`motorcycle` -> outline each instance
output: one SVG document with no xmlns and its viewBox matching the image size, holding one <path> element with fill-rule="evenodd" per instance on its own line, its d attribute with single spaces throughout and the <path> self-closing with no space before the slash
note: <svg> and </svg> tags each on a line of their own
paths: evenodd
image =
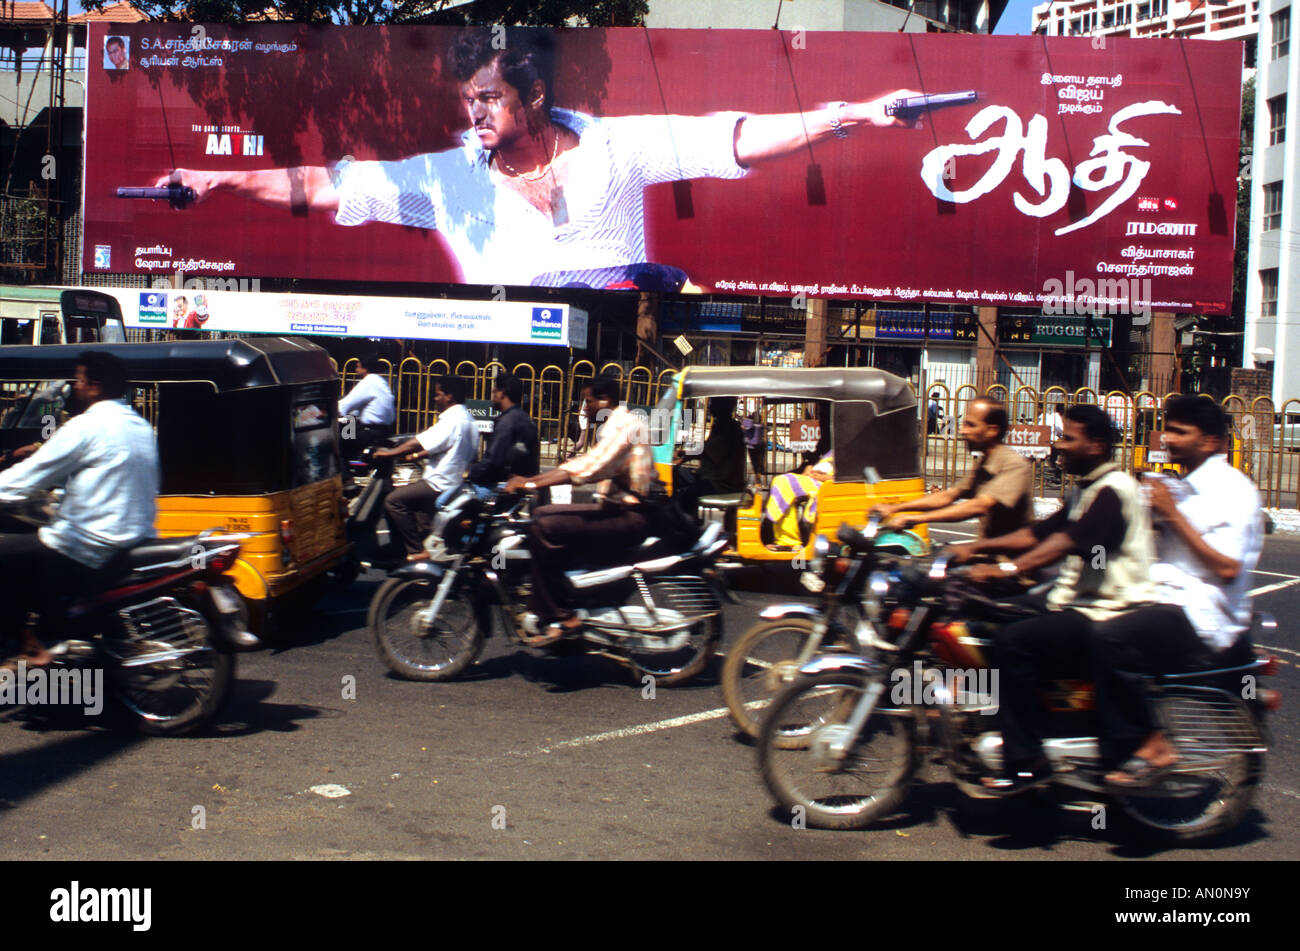
<svg viewBox="0 0 1300 951">
<path fill-rule="evenodd" d="M 740 731 L 756 739 L 760 734 L 763 712 L 776 694 L 798 676 L 800 669 L 817 655 L 831 649 L 856 655 L 881 641 L 876 626 L 875 594 L 867 585 L 877 558 L 908 555 L 896 537 L 878 539 L 868 550 L 848 553 L 832 552 L 832 543 L 823 535 L 814 540 L 814 555 L 800 579 L 805 589 L 822 596 L 820 605 L 793 603 L 771 605 L 760 612 L 760 621 L 745 632 L 728 651 L 721 672 L 722 693 L 732 719 Z M 876 538 L 880 517 L 872 514 L 865 533 Z"/>
<path fill-rule="evenodd" d="M 948 567 L 947 555 L 938 554 L 928 569 L 912 564 L 873 574 L 868 584 L 876 594 L 877 624 L 886 646 L 864 655 L 824 654 L 801 666 L 798 675 L 772 702 L 762 724 L 758 746 L 759 770 L 770 793 L 786 809 L 803 808 L 808 825 L 831 829 L 861 829 L 893 813 L 902 803 L 926 752 L 947 766 L 960 792 L 973 799 L 999 798 L 980 783 L 980 777 L 1001 773 L 1002 739 L 989 715 L 996 712 L 996 657 L 990 631 L 1027 614 L 1027 609 L 973 592 Z M 1150 704 L 1179 755 L 1178 763 L 1152 783 L 1120 793 L 1105 785 L 1092 710 L 1092 684 L 1075 680 L 1043 683 L 1045 726 L 1044 753 L 1054 769 L 1050 783 L 1080 797 L 1106 796 L 1148 837 L 1183 843 L 1204 840 L 1231 829 L 1246 815 L 1261 781 L 1268 747 L 1264 718 L 1281 701 L 1278 692 L 1255 687 L 1259 679 L 1276 673 L 1275 660 L 1257 656 L 1249 638 L 1242 638 L 1213 669 L 1145 678 Z M 868 552 L 872 539 L 844 525 L 837 538 L 852 551 Z M 1274 622 L 1260 615 L 1254 628 L 1267 630 Z"/>
<path fill-rule="evenodd" d="M 235 652 L 256 646 L 259 640 L 247 631 L 247 608 L 226 572 L 238 558 L 243 536 L 206 534 L 191 537 L 148 540 L 132 547 L 121 556 L 112 575 L 92 590 L 59 596 L 53 604 L 40 605 L 46 631 L 56 631 L 63 638 L 50 648 L 55 659 L 43 669 L 50 684 L 79 682 L 78 675 L 103 671 L 103 685 L 110 700 L 138 732 L 171 737 L 193 732 L 214 718 L 229 692 L 235 676 Z M 47 512 L 27 507 L 14 516 L 10 518 L 33 526 L 47 518 Z M 30 680 L 36 669 L 25 671 Z"/>
<path fill-rule="evenodd" d="M 484 500 L 466 485 L 436 514 L 431 542 L 433 558 L 398 567 L 377 591 L 370 606 L 368 626 L 381 659 L 399 677 L 421 681 L 445 681 L 461 673 L 478 658 L 487 637 L 494 633 L 493 607 L 503 632 L 526 647 L 526 638 L 540 633 L 540 622 L 526 607 L 531 589 L 530 554 L 526 542 L 530 521 L 524 510 L 528 498 L 507 496 L 497 489 Z M 629 552 L 623 564 L 577 567 L 564 573 L 568 599 L 584 622 L 574 638 L 544 649 L 562 652 L 574 646 L 607 651 L 628 662 L 638 678 L 649 675 L 662 685 L 682 684 L 703 671 L 724 635 L 721 600 L 731 598 L 714 564 L 728 543 L 720 525 L 711 525 L 689 547 L 671 546 L 653 536 Z"/>
</svg>

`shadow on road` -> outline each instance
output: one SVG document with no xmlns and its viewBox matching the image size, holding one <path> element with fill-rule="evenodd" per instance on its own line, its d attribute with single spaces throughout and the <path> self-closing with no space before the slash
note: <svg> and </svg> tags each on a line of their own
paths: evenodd
<svg viewBox="0 0 1300 951">
<path fill-rule="evenodd" d="M 1052 851 L 1065 843 L 1109 841 L 1114 857 L 1142 859 L 1185 850 L 1197 855 L 1240 846 L 1269 837 L 1259 823 L 1266 818 L 1256 808 L 1234 830 L 1205 844 L 1186 845 L 1157 843 L 1145 838 L 1113 803 L 1076 803 L 1069 809 L 1053 790 L 1038 791 L 1007 799 L 972 800 L 950 782 L 934 782 L 913 787 L 899 812 L 871 824 L 865 831 L 901 831 L 945 820 L 962 839 L 981 839 L 988 848 L 1005 852 Z M 777 805 L 768 812 L 774 820 L 789 826 L 793 817 Z"/>
<path fill-rule="evenodd" d="M 76 733 L 22 752 L 0 754 L 0 820 L 5 816 L 5 810 L 18 807 L 23 801 L 89 770 L 143 742 L 147 738 L 131 734 L 90 730 L 81 725 Z"/>
<path fill-rule="evenodd" d="M 298 704 L 279 704 L 266 702 L 276 689 L 276 682 L 259 680 L 239 680 L 214 724 L 205 733 L 222 738 L 240 737 L 263 732 L 289 733 L 299 730 L 305 721 L 316 719 L 332 719 L 344 715 L 342 710 Z"/>
</svg>

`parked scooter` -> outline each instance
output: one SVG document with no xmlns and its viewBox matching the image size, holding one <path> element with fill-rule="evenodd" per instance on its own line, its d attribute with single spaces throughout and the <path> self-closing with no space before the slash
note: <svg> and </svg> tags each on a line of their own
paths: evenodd
<svg viewBox="0 0 1300 951">
<path fill-rule="evenodd" d="M 94 590 L 74 593 L 39 607 L 46 632 L 61 638 L 51 649 L 55 659 L 47 668 L 19 668 L 27 681 L 39 676 L 51 684 L 80 682 L 76 674 L 91 675 L 103 670 L 103 689 L 138 732 L 155 735 L 179 735 L 195 731 L 213 718 L 227 696 L 235 677 L 235 652 L 256 646 L 259 640 L 247 631 L 247 608 L 226 572 L 238 558 L 242 536 L 205 534 L 192 537 L 150 540 L 132 547 L 122 558 L 117 572 Z M 28 506 L 22 520 L 30 524 L 41 520 L 40 513 Z M 14 697 L 31 696 L 15 683 Z"/>
<path fill-rule="evenodd" d="M 524 510 L 528 498 L 492 493 L 486 503 L 468 485 L 452 497 L 436 515 L 433 536 L 434 560 L 407 564 L 395 570 L 373 597 L 368 625 L 381 659 L 396 673 L 412 680 L 443 681 L 456 676 L 474 662 L 493 629 L 493 607 L 503 632 L 523 645 L 526 637 L 539 633 L 538 619 L 526 609 L 530 591 L 530 554 L 525 541 L 530 521 Z M 654 537 L 646 540 L 620 565 L 577 568 L 566 573 L 567 599 L 585 620 L 576 638 L 545 649 L 562 651 L 574 643 L 608 651 L 627 660 L 638 677 L 650 674 L 663 686 L 687 682 L 705 668 L 724 634 L 721 601 L 729 596 L 714 565 L 727 543 L 720 525 L 712 525 L 692 544 L 679 550 Z"/>
<path fill-rule="evenodd" d="M 980 595 L 963 584 L 941 553 L 928 568 L 903 564 L 869 579 L 888 646 L 869 655 L 825 654 L 801 666 L 798 676 L 772 702 L 763 721 L 758 746 L 760 772 L 771 794 L 784 808 L 802 807 L 809 825 L 835 829 L 862 829 L 900 807 L 926 751 L 948 766 L 958 789 L 971 798 L 994 798 L 979 778 L 1001 772 L 1002 740 L 996 726 L 996 658 L 989 630 L 1025 615 L 1025 609 Z M 1118 794 L 1105 786 L 1092 710 L 1092 684 L 1076 681 L 1044 682 L 1045 754 L 1053 768 L 1052 784 L 1091 797 L 1110 797 L 1143 832 L 1178 842 L 1206 839 L 1234 827 L 1247 813 L 1262 777 L 1268 746 L 1264 725 L 1267 712 L 1277 707 L 1278 692 L 1257 687 L 1259 678 L 1275 673 L 1275 660 L 1258 657 L 1246 637 L 1220 658 L 1216 669 L 1146 678 L 1155 716 L 1179 754 L 1179 762 L 1153 783 Z M 872 539 L 844 525 L 838 539 L 853 552 L 869 552 Z"/>
</svg>

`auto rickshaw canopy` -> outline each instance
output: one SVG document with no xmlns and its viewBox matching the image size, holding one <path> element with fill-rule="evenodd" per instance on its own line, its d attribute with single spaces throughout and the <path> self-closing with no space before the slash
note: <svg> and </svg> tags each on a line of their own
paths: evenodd
<svg viewBox="0 0 1300 951">
<path fill-rule="evenodd" d="M 217 393 L 338 380 L 338 373 L 325 350 L 305 338 L 269 336 L 255 339 L 193 340 L 144 343 L 112 343 L 30 346 L 7 346 L 0 350 L 0 380 L 72 379 L 81 354 L 90 351 L 108 351 L 125 362 L 128 380 L 134 383 L 209 383 Z"/>
<path fill-rule="evenodd" d="M 761 397 L 766 403 L 827 402 L 831 404 L 830 445 L 835 457 L 836 482 L 862 482 L 864 469 L 872 466 L 884 480 L 920 476 L 921 469 L 917 399 L 908 381 L 876 368 L 836 368 L 686 367 L 677 378 L 678 400 L 718 397 Z"/>
</svg>

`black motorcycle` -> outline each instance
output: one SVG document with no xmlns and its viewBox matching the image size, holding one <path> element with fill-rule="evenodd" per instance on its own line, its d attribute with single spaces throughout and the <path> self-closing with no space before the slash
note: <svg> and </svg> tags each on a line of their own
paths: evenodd
<svg viewBox="0 0 1300 951">
<path fill-rule="evenodd" d="M 538 619 L 526 609 L 531 587 L 527 497 L 492 492 L 486 502 L 468 485 L 452 497 L 436 515 L 431 543 L 434 553 L 430 561 L 410 563 L 395 570 L 374 595 L 367 623 L 380 656 L 390 669 L 406 679 L 440 682 L 454 677 L 475 661 L 492 630 L 494 612 L 504 633 L 526 647 L 528 638 L 541 632 Z M 637 676 L 651 675 L 664 686 L 686 682 L 705 669 L 723 636 L 722 599 L 730 597 L 713 564 L 728 544 L 720 526 L 712 525 L 690 543 L 673 545 L 653 536 L 631 550 L 621 564 L 577 567 L 566 572 L 564 597 L 584 620 L 574 639 L 544 649 L 565 650 L 572 644 L 609 652 L 627 661 Z"/>
<path fill-rule="evenodd" d="M 214 717 L 230 690 L 235 674 L 234 652 L 256 646 L 258 640 L 247 632 L 247 608 L 226 572 L 238 558 L 242 537 L 205 534 L 199 536 L 145 541 L 127 550 L 93 589 L 57 595 L 54 602 L 38 605 L 42 626 L 55 658 L 47 668 L 17 667 L 27 681 L 69 685 L 97 676 L 110 700 L 139 732 L 154 735 L 182 735 L 200 728 Z M 19 509 L 6 505 L 9 529 L 18 520 L 32 527 L 47 516 L 29 505 Z M 14 697 L 30 696 L 24 685 L 15 687 Z"/>
<path fill-rule="evenodd" d="M 825 653 L 803 664 L 767 708 L 758 740 L 759 770 L 774 799 L 786 809 L 802 809 L 808 826 L 837 829 L 862 829 L 900 808 L 922 762 L 930 757 L 947 766 L 959 791 L 974 799 L 996 798 L 979 780 L 1002 771 L 1002 739 L 997 727 L 997 658 L 993 630 L 1033 612 L 1021 603 L 988 597 L 949 567 L 942 552 L 929 564 L 900 562 L 868 575 L 871 647 L 865 654 Z M 1120 793 L 1106 785 L 1099 752 L 1091 683 L 1059 679 L 1041 684 L 1045 755 L 1052 764 L 1051 785 L 1069 793 L 1075 806 L 1109 797 L 1143 834 L 1176 842 L 1200 841 L 1232 829 L 1248 811 L 1263 774 L 1268 745 L 1265 720 L 1280 694 L 1257 686 L 1258 678 L 1274 673 L 1274 660 L 1257 656 L 1249 638 L 1243 638 L 1210 669 L 1144 678 L 1153 713 L 1179 754 L 1179 761 L 1156 781 Z M 871 562 L 873 538 L 841 525 L 839 539 L 856 564 Z M 1272 619 L 1258 617 L 1256 626 L 1267 629 Z"/>
</svg>

